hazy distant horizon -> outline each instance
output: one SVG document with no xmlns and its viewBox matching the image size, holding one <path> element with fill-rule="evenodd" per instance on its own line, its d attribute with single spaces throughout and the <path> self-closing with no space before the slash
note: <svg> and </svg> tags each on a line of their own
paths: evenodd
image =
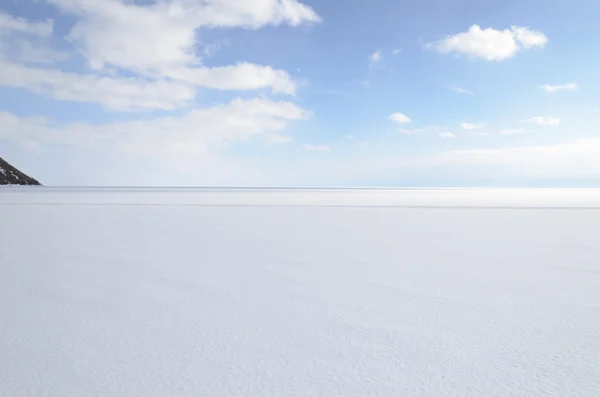
<svg viewBox="0 0 600 397">
<path fill-rule="evenodd" d="M 69 205 L 75 203 L 91 205 L 163 206 L 212 206 L 216 207 L 241 206 L 286 207 L 306 206 L 327 207 L 436 208 L 562 209 L 600 209 L 600 189 L 580 189 L 540 188 L 518 189 L 496 188 L 320 188 L 305 188 L 199 187 L 48 187 L 39 188 L 18 187 L 7 187 L 0 192 L 0 205 Z"/>
</svg>

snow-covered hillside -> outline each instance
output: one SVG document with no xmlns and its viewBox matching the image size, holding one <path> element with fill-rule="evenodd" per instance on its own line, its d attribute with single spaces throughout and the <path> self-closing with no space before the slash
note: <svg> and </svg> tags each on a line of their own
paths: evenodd
<svg viewBox="0 0 600 397">
<path fill-rule="evenodd" d="M 41 185 L 38 181 L 28 176 L 17 169 L 1 158 L 0 159 L 0 185 Z"/>
<path fill-rule="evenodd" d="M 372 190 L 265 191 L 251 190 L 6 189 L 0 190 L 0 396 L 85 396 L 138 397 L 165 396 L 600 396 L 600 238 L 600 191 Z"/>
</svg>

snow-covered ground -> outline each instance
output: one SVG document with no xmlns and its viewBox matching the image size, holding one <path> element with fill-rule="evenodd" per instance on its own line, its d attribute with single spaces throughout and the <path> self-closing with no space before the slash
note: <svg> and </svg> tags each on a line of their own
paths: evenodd
<svg viewBox="0 0 600 397">
<path fill-rule="evenodd" d="M 172 397 L 179 396 L 600 396 L 600 190 L 312 190 L 86 189 L 0 188 L 0 396 Z"/>
</svg>

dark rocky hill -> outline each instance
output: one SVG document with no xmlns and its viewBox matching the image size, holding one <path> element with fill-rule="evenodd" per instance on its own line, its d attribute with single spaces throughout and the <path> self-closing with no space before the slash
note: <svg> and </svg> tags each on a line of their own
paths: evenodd
<svg viewBox="0 0 600 397">
<path fill-rule="evenodd" d="M 0 159 L 0 185 L 41 185 L 38 181 L 34 179 L 23 173 L 17 169 L 1 158 Z"/>
</svg>

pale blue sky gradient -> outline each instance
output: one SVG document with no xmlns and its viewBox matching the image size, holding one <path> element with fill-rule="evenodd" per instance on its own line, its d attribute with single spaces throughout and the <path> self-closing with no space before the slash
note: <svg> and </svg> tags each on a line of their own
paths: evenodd
<svg viewBox="0 0 600 397">
<path fill-rule="evenodd" d="M 598 186 L 600 182 L 600 86 L 598 41 L 600 2 L 588 0 L 504 1 L 461 0 L 283 1 L 313 12 L 300 21 L 289 15 L 265 17 L 258 12 L 249 18 L 262 26 L 226 25 L 189 27 L 195 34 L 197 64 L 181 63 L 144 72 L 151 50 L 140 54 L 129 67 L 105 61 L 102 67 L 93 66 L 93 59 L 107 55 L 72 33 L 76 30 L 93 33 L 89 20 L 128 40 L 135 36 L 142 48 L 159 50 L 144 26 L 118 24 L 121 13 L 97 19 L 98 4 L 124 4 L 137 12 L 154 5 L 154 1 L 84 0 L 4 0 L 0 6 L 0 68 L 12 67 L 16 77 L 0 79 L 0 156 L 48 185 L 247 185 L 526 186 Z M 88 89 L 76 98 L 66 98 L 63 90 L 74 88 L 70 76 L 48 89 L 48 70 L 98 78 L 172 83 L 194 93 L 191 99 L 169 101 L 174 91 L 166 88 L 157 96 L 169 106 L 135 104 L 137 95 L 122 94 L 128 105 L 115 109 L 111 90 L 101 99 Z M 473 25 L 508 32 L 512 25 L 535 33 L 545 42 L 522 48 L 500 60 L 487 60 L 483 54 L 466 53 L 465 46 L 442 52 L 440 41 L 468 31 Z M 226 76 L 227 87 L 211 87 L 213 74 L 200 84 L 172 76 L 173 70 L 234 66 L 241 61 L 279 73 L 272 83 L 244 86 L 255 77 L 245 77 L 243 83 Z M 17 29 L 14 20 L 34 26 L 52 19 L 52 31 L 48 35 Z M 248 101 L 259 100 L 260 113 L 275 104 L 274 113 L 246 115 Z M 239 1 L 214 0 L 227 9 L 218 18 L 229 18 Z M 202 16 L 207 14 L 198 0 L 186 0 L 179 2 Z M 412 122 L 400 125 L 389 118 L 394 112 L 407 116 Z M 28 75 L 32 69 L 45 71 L 35 84 Z M 572 88 L 549 92 L 540 86 L 568 86 Z M 261 0 L 255 7 L 275 5 L 280 0 Z M 188 115 L 199 109 L 208 112 L 193 119 Z M 275 93 L 278 83 L 294 86 Z M 242 111 L 246 116 L 238 122 L 235 115 Z M 480 128 L 464 129 L 463 122 Z M 233 100 L 241 104 L 232 109 Z"/>
</svg>

